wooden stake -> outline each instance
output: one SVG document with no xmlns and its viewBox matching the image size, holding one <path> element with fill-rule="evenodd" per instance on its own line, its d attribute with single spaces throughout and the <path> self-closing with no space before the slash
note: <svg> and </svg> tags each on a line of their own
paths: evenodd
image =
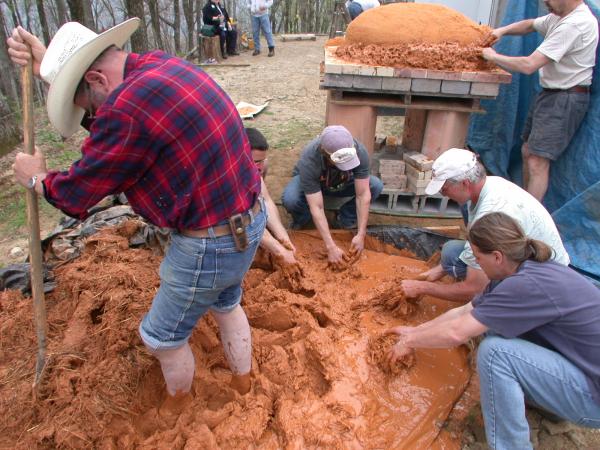
<svg viewBox="0 0 600 450">
<path fill-rule="evenodd" d="M 29 243 L 31 283 L 34 311 L 34 320 L 38 344 L 35 378 L 33 383 L 34 391 L 37 391 L 45 364 L 46 344 L 46 329 L 47 325 L 43 281 L 42 255 L 40 233 L 38 202 L 37 195 L 33 189 L 28 189 L 26 193 L 27 214 L 29 231 Z M 33 78 L 32 59 L 31 57 L 26 67 L 22 68 L 21 76 L 22 80 L 23 120 L 24 144 L 24 152 L 33 156 L 35 151 L 34 138 Z"/>
</svg>

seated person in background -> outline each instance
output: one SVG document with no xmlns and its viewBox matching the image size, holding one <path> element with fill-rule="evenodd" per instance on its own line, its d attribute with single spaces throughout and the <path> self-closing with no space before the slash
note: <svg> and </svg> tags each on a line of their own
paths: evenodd
<svg viewBox="0 0 600 450">
<path fill-rule="evenodd" d="M 352 239 L 351 252 L 356 255 L 363 251 L 368 219 L 370 201 L 376 200 L 383 188 L 383 184 L 378 178 L 370 175 L 369 155 L 365 147 L 353 138 L 349 131 L 343 126 L 335 125 L 326 127 L 320 136 L 309 143 L 303 150 L 299 160 L 294 169 L 292 179 L 285 188 L 282 197 L 283 205 L 293 218 L 292 228 L 298 229 L 307 224 L 312 219 L 326 246 L 329 263 L 335 267 L 343 263 L 346 256 L 332 238 L 325 214 L 324 203 L 324 196 L 351 198 L 340 207 L 337 221 L 342 228 L 349 229 L 357 228 L 357 235 Z"/>
<path fill-rule="evenodd" d="M 350 0 L 346 2 L 346 7 L 348 10 L 351 20 L 353 20 L 357 17 L 363 12 L 369 9 L 380 6 L 379 0 Z"/>
<path fill-rule="evenodd" d="M 477 369 L 479 374 L 481 402 L 488 444 L 493 450 L 531 449 L 530 434 L 525 412 L 525 403 L 550 412 L 581 426 L 600 428 L 600 290 L 575 271 L 550 259 L 554 250 L 544 243 L 526 236 L 516 221 L 504 213 L 494 212 L 483 216 L 474 222 L 468 234 L 470 245 L 480 266 L 491 281 L 483 292 L 466 305 L 453 309 L 430 321 L 415 327 L 399 326 L 387 331 L 400 337 L 388 356 L 392 365 L 415 348 L 448 348 L 463 344 L 472 337 L 486 334 L 477 351 Z"/>
<path fill-rule="evenodd" d="M 265 201 L 265 205 L 268 213 L 267 226 L 264 232 L 260 245 L 262 247 L 272 254 L 278 257 L 287 264 L 297 264 L 295 257 L 295 248 L 291 241 L 287 232 L 281 221 L 278 210 L 271 197 L 264 181 L 267 173 L 267 156 L 268 144 L 266 139 L 262 133 L 254 128 L 245 128 L 246 133 L 250 143 L 253 160 L 258 169 L 261 176 L 261 193 Z"/>
<path fill-rule="evenodd" d="M 229 15 L 224 5 L 220 3 L 220 0 L 209 0 L 202 10 L 204 24 L 213 26 L 215 30 L 215 34 L 219 36 L 221 52 L 224 59 L 227 59 L 227 55 L 234 56 L 239 54 L 236 49 L 237 43 L 237 30 L 232 26 Z"/>
<path fill-rule="evenodd" d="M 466 203 L 468 211 L 468 223 L 472 223 L 484 214 L 491 212 L 504 212 L 517 221 L 528 236 L 546 243 L 553 249 L 552 259 L 565 266 L 569 264 L 569 258 L 552 218 L 546 209 L 529 193 L 507 180 L 496 176 L 486 176 L 485 169 L 477 159 L 475 154 L 467 150 L 452 148 L 441 154 L 433 163 L 433 177 L 426 189 L 427 195 L 433 195 L 439 192 L 462 205 Z M 441 264 L 420 275 L 427 281 L 403 280 L 402 287 L 407 297 L 415 297 L 419 295 L 431 295 L 444 299 L 455 301 L 469 301 L 484 289 L 489 280 L 478 265 L 468 242 L 452 240 L 445 244 L 442 250 Z M 446 273 L 460 282 L 450 284 L 440 284 L 433 282 L 442 278 Z"/>
</svg>

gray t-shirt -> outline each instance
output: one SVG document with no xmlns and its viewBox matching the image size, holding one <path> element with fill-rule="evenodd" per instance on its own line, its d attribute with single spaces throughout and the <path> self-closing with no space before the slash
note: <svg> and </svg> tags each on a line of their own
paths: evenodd
<svg viewBox="0 0 600 450">
<path fill-rule="evenodd" d="M 542 263 L 526 261 L 521 264 L 516 273 L 500 281 L 492 281 L 481 294 L 475 297 L 472 302 L 472 316 L 493 331 L 506 338 L 519 337 L 560 353 L 586 374 L 594 400 L 600 404 L 600 290 L 574 270 L 552 261 Z"/>
<path fill-rule="evenodd" d="M 349 171 L 341 171 L 334 166 L 328 165 L 319 149 L 320 145 L 320 138 L 316 138 L 308 144 L 301 153 L 300 158 L 293 171 L 294 176 L 299 175 L 301 187 L 304 194 L 313 194 L 324 189 L 332 191 L 341 190 L 356 179 L 364 179 L 369 177 L 369 154 L 365 147 L 354 139 L 354 145 L 357 151 L 357 155 L 360 161 L 360 165 Z"/>
</svg>

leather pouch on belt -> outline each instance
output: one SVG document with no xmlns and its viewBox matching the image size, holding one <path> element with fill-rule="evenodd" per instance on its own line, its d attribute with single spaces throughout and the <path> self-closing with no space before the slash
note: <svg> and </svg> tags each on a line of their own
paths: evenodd
<svg viewBox="0 0 600 450">
<path fill-rule="evenodd" d="M 236 247 L 237 251 L 245 251 L 248 246 L 248 240 L 245 227 L 243 221 L 243 217 L 240 213 L 235 215 L 229 218 L 229 223 Z"/>
</svg>

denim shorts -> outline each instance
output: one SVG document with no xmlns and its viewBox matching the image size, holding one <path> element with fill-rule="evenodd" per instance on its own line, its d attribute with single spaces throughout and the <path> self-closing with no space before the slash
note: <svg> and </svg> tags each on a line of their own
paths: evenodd
<svg viewBox="0 0 600 450">
<path fill-rule="evenodd" d="M 532 103 L 522 134 L 522 139 L 528 143 L 529 153 L 554 161 L 565 151 L 584 118 L 589 105 L 589 93 L 562 91 L 552 91 L 542 90 Z"/>
<path fill-rule="evenodd" d="M 171 242 L 160 268 L 160 286 L 150 309 L 141 322 L 139 332 L 146 345 L 155 350 L 178 348 L 187 342 L 197 322 L 209 309 L 219 312 L 227 312 L 232 310 L 240 303 L 242 294 L 241 283 L 253 260 L 264 231 L 266 220 L 264 203 L 260 211 L 246 228 L 248 239 L 248 247 L 244 252 L 237 251 L 232 235 L 213 238 L 191 238 L 175 232 L 171 235 Z"/>
</svg>

